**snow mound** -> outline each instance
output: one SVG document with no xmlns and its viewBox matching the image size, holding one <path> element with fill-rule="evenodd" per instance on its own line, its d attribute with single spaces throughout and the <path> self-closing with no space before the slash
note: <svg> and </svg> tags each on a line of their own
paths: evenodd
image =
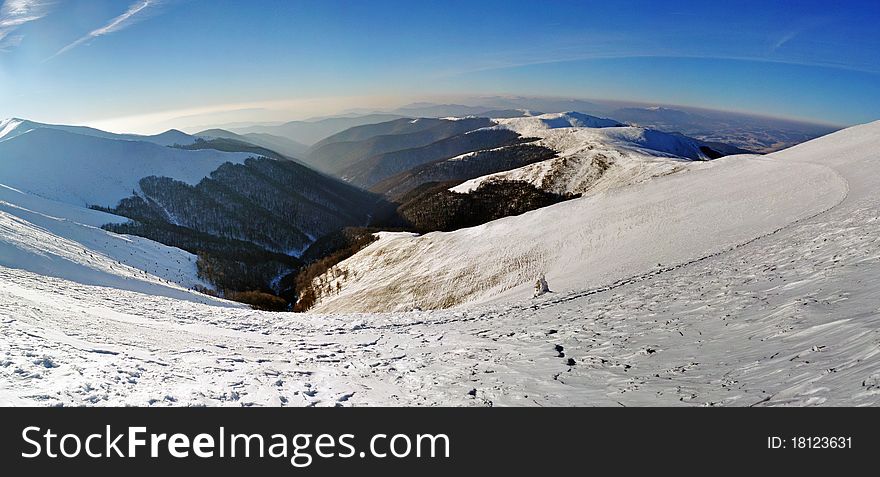
<svg viewBox="0 0 880 477">
<path fill-rule="evenodd" d="M 137 190 L 140 179 L 150 176 L 165 176 L 194 185 L 226 162 L 241 163 L 254 155 L 247 153 L 229 153 L 210 150 L 193 151 L 167 147 L 147 142 L 111 139 L 73 133 L 59 129 L 39 128 L 0 141 L 0 182 L 7 186 L 53 200 L 86 207 L 96 205 L 111 207 Z"/>
<path fill-rule="evenodd" d="M 583 128 L 595 128 L 616 127 L 625 126 L 624 124 L 614 120 L 592 116 L 576 112 L 563 112 L 561 113 L 551 113 L 534 116 L 511 118 L 497 119 L 495 120 L 501 127 L 512 130 L 524 136 L 529 136 L 540 134 L 540 131 L 549 129 L 570 128 L 576 127 Z"/>
</svg>

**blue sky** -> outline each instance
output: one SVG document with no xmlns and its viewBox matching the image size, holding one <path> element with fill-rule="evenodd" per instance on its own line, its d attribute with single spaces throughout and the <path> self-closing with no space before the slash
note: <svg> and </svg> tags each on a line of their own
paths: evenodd
<svg viewBox="0 0 880 477">
<path fill-rule="evenodd" d="M 265 111 L 267 120 L 292 119 L 348 109 L 390 107 L 421 99 L 451 100 L 478 95 L 543 95 L 678 104 L 742 111 L 846 125 L 880 119 L 880 2 L 654 1 L 450 1 L 135 0 L 0 0 L 0 116 L 18 116 L 44 121 L 102 124 L 137 130 L 179 117 L 221 115 L 229 111 Z"/>
</svg>

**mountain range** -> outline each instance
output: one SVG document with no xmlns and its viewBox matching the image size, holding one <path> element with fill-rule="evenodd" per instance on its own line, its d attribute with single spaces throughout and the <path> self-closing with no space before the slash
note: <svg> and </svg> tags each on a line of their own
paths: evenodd
<svg viewBox="0 0 880 477">
<path fill-rule="evenodd" d="M 333 255 L 353 253 L 355 244 L 364 244 L 364 232 L 338 234 L 349 228 L 372 227 L 424 231 L 457 229 L 532 210 L 580 195 L 610 169 L 609 177 L 627 161 L 621 159 L 575 165 L 563 152 L 574 145 L 598 151 L 603 144 L 621 144 L 672 160 L 707 160 L 723 154 L 689 138 L 625 126 L 620 122 L 577 113 L 530 116 L 523 112 L 502 117 L 399 118 L 354 126 L 323 138 L 307 149 L 286 138 L 265 133 L 238 133 L 214 129 L 191 135 L 175 130 L 150 136 L 111 133 L 84 127 L 45 124 L 15 119 L 0 122 L 0 157 L 16 158 L 0 162 L 1 183 L 12 191 L 69 206 L 101 211 L 106 221 L 99 225 L 109 232 L 137 236 L 189 252 L 186 262 L 195 265 L 195 273 L 176 271 L 179 285 L 228 296 L 249 291 L 282 296 L 290 303 L 305 292 L 292 284 L 306 271 L 308 263 Z M 552 175 L 561 180 L 579 178 L 577 187 L 553 185 L 548 180 L 524 179 L 519 171 L 535 167 L 542 170 L 559 169 L 558 160 L 568 164 L 569 172 Z M 570 145 L 546 131 L 568 131 Z M 492 174 L 509 174 L 505 182 Z"/>
<path fill-rule="evenodd" d="M 4 186 L 17 193 L 76 208 L 90 208 L 107 213 L 104 224 L 87 223 L 118 233 L 141 236 L 198 256 L 197 278 L 191 273 L 178 284 L 227 291 L 251 289 L 277 293 L 278 277 L 292 272 L 302 265 L 297 257 L 319 237 L 346 226 L 364 226 L 377 200 L 375 196 L 311 169 L 276 152 L 238 140 L 195 137 L 174 130 L 155 136 L 118 135 L 88 128 L 49 125 L 19 120 L 4 120 L 0 129 L 0 175 Z M 122 258 L 121 263 L 139 259 L 134 255 Z"/>
<path fill-rule="evenodd" d="M 273 136 L 279 136 L 306 145 L 311 145 L 326 137 L 352 127 L 367 124 L 372 124 L 401 118 L 403 115 L 384 113 L 377 113 L 348 117 L 333 117 L 309 121 L 293 121 L 277 125 L 265 125 L 243 126 L 229 128 L 233 132 L 239 134 L 269 134 Z"/>
<path fill-rule="evenodd" d="M 388 110 L 353 109 L 338 115 L 291 122 L 284 125 L 246 124 L 219 125 L 234 132 L 264 132 L 289 138 L 310 145 L 326 137 L 357 125 L 386 121 L 397 118 L 431 117 L 435 118 L 473 116 L 499 118 L 534 116 L 553 111 L 579 111 L 593 116 L 610 117 L 623 122 L 671 133 L 677 132 L 711 143 L 724 143 L 755 152 L 770 153 L 833 132 L 840 126 L 710 109 L 681 106 L 657 105 L 599 100 L 590 101 L 564 98 L 487 96 L 468 99 L 467 104 L 419 102 Z"/>
<path fill-rule="evenodd" d="M 23 405 L 661 405 L 877 405 L 880 363 L 876 358 L 878 290 L 878 142 L 880 122 L 856 126 L 769 155 L 725 154 L 739 150 L 686 136 L 571 112 L 490 118 L 425 145 L 411 148 L 405 123 L 341 134 L 355 143 L 381 136 L 401 136 L 395 148 L 357 160 L 379 175 L 381 164 L 402 165 L 367 191 L 241 136 L 191 136 L 175 131 L 154 136 L 118 135 L 97 130 L 10 120 L 0 122 L 0 321 L 5 348 L 0 363 L 0 403 Z M 462 136 L 511 137 L 512 141 L 461 152 Z M 251 309 L 284 309 L 308 294 L 310 312 L 293 315 Z"/>
<path fill-rule="evenodd" d="M 499 117 L 400 118 L 354 126 L 323 138 L 306 149 L 286 138 L 264 133 L 238 133 L 216 129 L 191 135 L 175 130 L 152 136 L 107 133 L 93 128 L 53 125 L 11 118 L 0 123 L 0 157 L 16 158 L 0 162 L 1 183 L 11 191 L 73 207 L 102 211 L 105 222 L 98 225 L 110 233 L 137 236 L 188 252 L 185 262 L 196 271 L 170 267 L 158 279 L 178 277 L 176 284 L 232 298 L 258 292 L 276 308 L 290 306 L 312 292 L 308 279 L 369 243 L 370 230 L 386 228 L 424 232 L 460 229 L 567 200 L 593 190 L 643 180 L 678 169 L 678 161 L 706 160 L 741 151 L 725 146 L 718 148 L 684 136 L 631 127 L 617 121 L 573 112 L 532 116 L 523 112 Z M 589 149 L 590 161 L 573 160 L 571 150 Z M 134 253 L 120 263 L 142 263 Z"/>
</svg>

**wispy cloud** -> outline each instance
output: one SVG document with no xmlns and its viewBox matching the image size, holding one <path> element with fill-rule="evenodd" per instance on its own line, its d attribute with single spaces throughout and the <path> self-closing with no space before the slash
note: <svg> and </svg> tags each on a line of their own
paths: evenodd
<svg viewBox="0 0 880 477">
<path fill-rule="evenodd" d="M 810 18 L 802 19 L 797 22 L 788 29 L 782 31 L 776 39 L 772 43 L 770 47 L 770 52 L 774 53 L 781 48 L 799 37 L 803 34 L 825 25 L 830 21 L 826 18 L 814 18 Z"/>
<path fill-rule="evenodd" d="M 797 37 L 802 31 L 791 31 L 786 33 L 777 40 L 773 45 L 771 49 L 774 52 L 789 42 Z"/>
<path fill-rule="evenodd" d="M 101 27 L 92 31 L 61 49 L 51 57 L 47 59 L 47 61 L 102 36 L 108 35 L 122 30 L 135 23 L 145 18 L 158 6 L 162 4 L 166 0 L 139 0 L 130 6 L 126 12 L 112 19 L 108 23 Z"/>
<path fill-rule="evenodd" d="M 19 34 L 13 35 L 13 32 L 23 25 L 40 19 L 48 14 L 55 1 L 47 0 L 4 0 L 0 6 L 0 53 L 7 52 L 19 45 L 23 39 L 23 35 Z"/>
</svg>

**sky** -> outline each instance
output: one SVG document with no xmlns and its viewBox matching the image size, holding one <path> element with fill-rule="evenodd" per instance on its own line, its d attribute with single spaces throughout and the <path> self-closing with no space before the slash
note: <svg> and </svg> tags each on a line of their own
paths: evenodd
<svg viewBox="0 0 880 477">
<path fill-rule="evenodd" d="M 188 118 L 222 121 L 237 119 L 273 121 L 299 119 L 357 108 L 385 109 L 415 101 L 462 102 L 484 95 L 523 95 L 622 100 L 712 108 L 845 125 L 880 119 L 880 8 L 879 1 L 610 1 L 464 1 L 146 0 L 0 0 L 0 117 L 21 117 L 44 122 L 98 125 L 113 130 L 148 132 Z"/>
</svg>

